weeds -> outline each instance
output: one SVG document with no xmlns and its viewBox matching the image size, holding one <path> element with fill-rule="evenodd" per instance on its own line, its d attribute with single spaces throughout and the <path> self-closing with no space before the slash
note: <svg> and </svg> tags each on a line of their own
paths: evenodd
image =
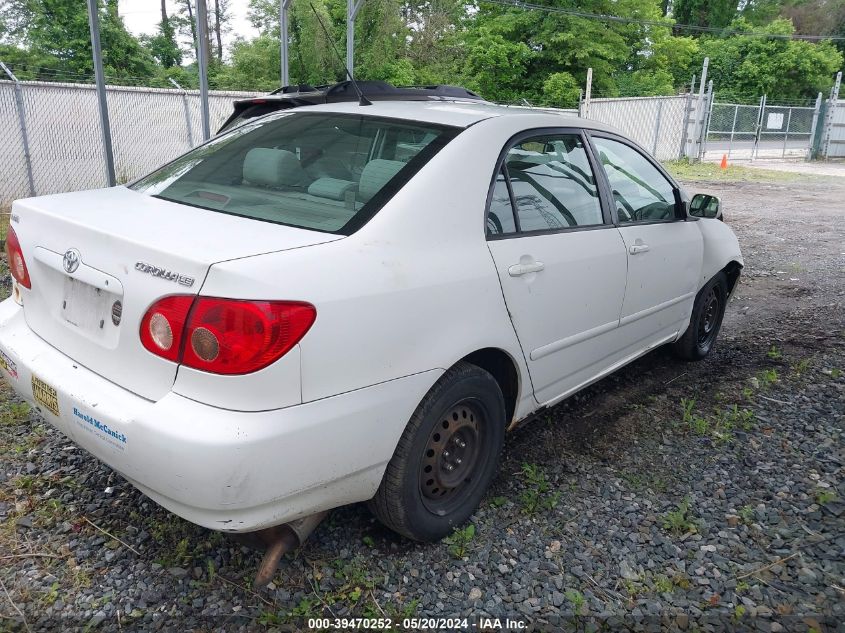
<svg viewBox="0 0 845 633">
<path fill-rule="evenodd" d="M 782 359 L 782 353 L 777 346 L 773 344 L 767 352 L 767 357 L 773 360 L 778 360 Z"/>
<path fill-rule="evenodd" d="M 811 363 L 811 359 L 803 359 L 798 361 L 792 365 L 792 369 L 794 373 L 800 376 L 804 374 L 809 370 Z"/>
<path fill-rule="evenodd" d="M 774 369 L 765 369 L 757 377 L 759 385 L 762 390 L 766 390 L 779 380 L 777 371 Z"/>
<path fill-rule="evenodd" d="M 666 576 L 662 574 L 658 574 L 654 579 L 654 583 L 653 584 L 655 592 L 660 593 L 672 593 L 674 586 L 670 579 Z"/>
<path fill-rule="evenodd" d="M 753 524 L 754 516 L 754 509 L 750 505 L 746 505 L 741 508 L 738 512 L 739 517 L 743 524 L 748 525 Z"/>
<path fill-rule="evenodd" d="M 448 546 L 448 550 L 451 556 L 456 559 L 462 559 L 468 552 L 469 545 L 475 537 L 476 530 L 475 525 L 471 523 L 462 528 L 455 528 L 452 535 L 444 539 Z"/>
<path fill-rule="evenodd" d="M 586 604 L 586 600 L 581 592 L 569 589 L 565 593 L 565 598 L 572 604 L 574 613 L 581 614 Z"/>
<path fill-rule="evenodd" d="M 685 497 L 675 510 L 668 511 L 663 520 L 663 528 L 667 531 L 676 535 L 680 535 L 696 531 L 697 525 L 691 513 L 691 501 L 689 497 Z"/>
<path fill-rule="evenodd" d="M 755 417 L 753 412 L 747 408 L 740 409 L 738 405 L 734 404 L 727 408 L 715 408 L 712 421 L 695 412 L 695 399 L 681 399 L 683 424 L 695 434 L 701 436 L 712 435 L 716 440 L 725 442 L 733 440 L 733 430 L 738 427 L 746 431 L 753 428 Z"/>
<path fill-rule="evenodd" d="M 502 496 L 497 496 L 490 499 L 490 505 L 495 508 L 503 507 L 508 501 L 506 497 Z"/>
<path fill-rule="evenodd" d="M 834 491 L 826 489 L 818 489 L 815 494 L 815 501 L 817 505 L 824 505 L 833 502 L 838 497 Z"/>
<path fill-rule="evenodd" d="M 525 514 L 534 514 L 540 510 L 551 510 L 556 507 L 560 496 L 560 491 L 551 491 L 551 486 L 544 470 L 535 464 L 524 463 L 522 467 L 521 474 L 527 487 L 520 495 L 520 500 L 522 504 L 522 509 Z"/>
</svg>

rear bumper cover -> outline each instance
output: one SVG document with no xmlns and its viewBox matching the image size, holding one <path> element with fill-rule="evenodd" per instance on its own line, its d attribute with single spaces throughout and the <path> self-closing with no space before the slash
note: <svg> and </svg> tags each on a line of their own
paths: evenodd
<svg viewBox="0 0 845 633">
<path fill-rule="evenodd" d="M 157 503 L 190 521 L 209 528 L 235 532 L 250 531 L 282 523 L 322 510 L 367 499 L 373 496 L 408 418 L 442 370 L 433 370 L 316 401 L 271 411 L 241 412 L 212 407 L 171 392 L 156 402 L 143 399 L 79 365 L 37 336 L 25 323 L 22 308 L 9 299 L 0 304 L 0 350 L 3 354 L 2 373 L 18 394 L 39 410 L 45 419 L 76 443 L 120 473 Z M 58 414 L 37 401 L 33 395 L 33 376 L 55 390 Z"/>
</svg>

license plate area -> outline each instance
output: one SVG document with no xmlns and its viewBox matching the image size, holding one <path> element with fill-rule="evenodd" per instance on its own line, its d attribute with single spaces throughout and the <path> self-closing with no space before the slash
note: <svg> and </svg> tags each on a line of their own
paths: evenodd
<svg viewBox="0 0 845 633">
<path fill-rule="evenodd" d="M 89 334 L 95 336 L 105 332 L 106 328 L 111 325 L 110 309 L 112 304 L 118 297 L 102 289 L 70 277 L 64 277 L 63 294 L 61 309 L 61 316 L 65 321 Z"/>
</svg>

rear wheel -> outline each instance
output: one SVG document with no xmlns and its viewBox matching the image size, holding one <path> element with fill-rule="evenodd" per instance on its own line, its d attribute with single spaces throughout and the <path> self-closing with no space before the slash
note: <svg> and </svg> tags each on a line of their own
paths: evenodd
<svg viewBox="0 0 845 633">
<path fill-rule="evenodd" d="M 725 311 L 727 298 L 727 284 L 726 277 L 723 272 L 718 272 L 701 290 L 698 294 L 695 301 L 689 327 L 682 337 L 673 346 L 674 353 L 685 360 L 700 360 L 706 357 L 712 349 L 718 335 Z"/>
<path fill-rule="evenodd" d="M 489 373 L 472 364 L 460 362 L 442 376 L 421 402 L 408 424 L 388 465 L 377 493 L 369 503 L 370 509 L 381 522 L 398 533 L 416 540 L 431 541 L 441 538 L 466 521 L 478 505 L 496 472 L 506 424 L 504 398 L 497 382 Z"/>
</svg>

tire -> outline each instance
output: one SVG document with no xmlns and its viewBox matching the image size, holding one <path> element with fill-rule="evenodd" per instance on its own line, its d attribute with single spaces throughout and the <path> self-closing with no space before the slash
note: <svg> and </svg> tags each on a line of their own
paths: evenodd
<svg viewBox="0 0 845 633">
<path fill-rule="evenodd" d="M 719 332 L 724 315 L 728 295 L 727 288 L 727 280 L 724 272 L 718 272 L 701 290 L 696 297 L 689 326 L 681 338 L 673 344 L 673 351 L 680 358 L 690 361 L 698 361 L 704 359 L 712 350 Z"/>
<path fill-rule="evenodd" d="M 465 522 L 475 510 L 496 473 L 506 426 L 505 402 L 499 385 L 489 373 L 472 364 L 460 362 L 444 374 L 430 390 L 417 408 L 407 425 L 389 462 L 376 495 L 368 503 L 370 510 L 385 526 L 402 535 L 417 541 L 437 541 Z"/>
</svg>

